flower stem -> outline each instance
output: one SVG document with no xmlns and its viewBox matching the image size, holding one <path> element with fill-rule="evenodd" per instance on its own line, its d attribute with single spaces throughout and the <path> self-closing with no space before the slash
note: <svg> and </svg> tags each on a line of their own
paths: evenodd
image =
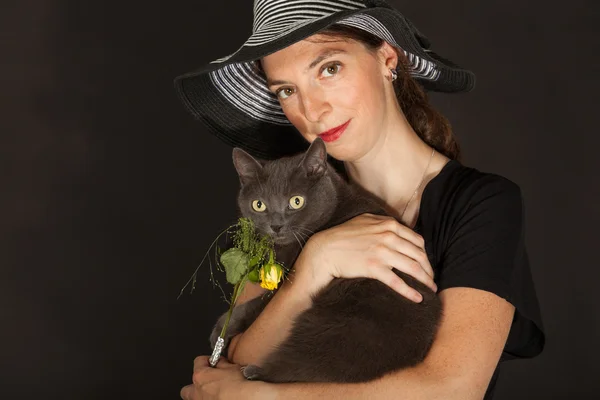
<svg viewBox="0 0 600 400">
<path fill-rule="evenodd" d="M 248 279 L 248 274 L 245 274 L 240 281 L 234 286 L 234 290 L 232 296 L 232 300 L 228 311 L 227 318 L 220 334 L 220 338 L 224 338 L 230 319 L 233 309 L 236 303 L 239 296 L 243 290 L 244 286 Z"/>
</svg>

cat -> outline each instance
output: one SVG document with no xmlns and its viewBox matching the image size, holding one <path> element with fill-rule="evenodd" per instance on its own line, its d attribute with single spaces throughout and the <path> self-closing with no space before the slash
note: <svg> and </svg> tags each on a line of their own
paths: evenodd
<svg viewBox="0 0 600 400">
<path fill-rule="evenodd" d="M 370 381 L 393 371 L 416 365 L 423 360 L 430 348 L 438 328 L 442 310 L 440 299 L 430 288 L 405 273 L 392 269 L 398 276 L 422 294 L 423 300 L 419 304 L 409 300 L 378 280 L 366 278 L 341 279 L 337 277 L 312 297 L 312 305 L 295 318 L 288 338 L 269 354 L 261 365 L 249 365 L 241 368 L 246 379 L 276 383 L 293 382 L 337 382 L 356 383 Z M 271 161 L 257 160 L 239 148 L 234 148 L 232 158 L 240 179 L 238 206 L 242 216 L 252 219 L 258 231 L 273 236 L 277 259 L 289 267 L 293 264 L 307 238 L 314 233 L 342 223 L 362 213 L 388 215 L 380 201 L 357 186 L 347 182 L 327 160 L 326 148 L 322 139 L 316 138 L 305 152 Z M 225 350 L 232 337 L 245 331 L 255 320 L 277 290 L 270 295 L 260 296 L 243 304 L 234 307 L 225 339 Z M 209 339 L 213 349 L 226 319 L 226 312 L 218 320 Z"/>
</svg>

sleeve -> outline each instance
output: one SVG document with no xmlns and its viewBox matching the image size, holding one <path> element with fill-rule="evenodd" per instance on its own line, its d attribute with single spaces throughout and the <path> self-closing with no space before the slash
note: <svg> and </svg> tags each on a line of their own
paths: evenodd
<svg viewBox="0 0 600 400">
<path fill-rule="evenodd" d="M 544 346 L 544 337 L 540 311 L 525 246 L 524 229 L 524 209 L 521 191 L 518 185 L 503 177 L 490 174 L 476 181 L 457 198 L 448 223 L 448 238 L 440 260 L 438 282 L 439 291 L 452 287 L 471 287 L 494 293 L 512 303 L 517 308 L 505 350 L 504 358 L 525 357 L 532 357 L 540 353 Z"/>
<path fill-rule="evenodd" d="M 484 178 L 464 192 L 455 204 L 455 214 L 451 221 L 447 243 L 441 258 L 438 286 L 440 290 L 451 287 L 466 286 L 489 291 L 511 301 L 511 278 L 522 238 L 522 202 L 520 188 L 512 182 L 498 176 Z"/>
</svg>

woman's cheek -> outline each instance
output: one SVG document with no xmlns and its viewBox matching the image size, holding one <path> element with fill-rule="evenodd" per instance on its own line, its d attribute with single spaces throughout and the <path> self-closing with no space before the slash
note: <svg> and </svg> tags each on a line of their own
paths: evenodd
<svg viewBox="0 0 600 400">
<path fill-rule="evenodd" d="M 287 118 L 294 127 L 305 137 L 307 130 L 303 122 L 304 121 L 300 114 L 299 109 L 292 104 L 288 104 L 282 105 L 282 109 Z"/>
<path fill-rule="evenodd" d="M 337 95 L 336 97 L 336 101 L 339 105 L 343 105 L 345 108 L 352 107 L 356 107 L 361 98 L 366 94 L 364 91 L 365 88 L 364 85 L 360 84 L 361 80 L 353 80 L 345 79 L 339 81 L 334 90 Z"/>
</svg>

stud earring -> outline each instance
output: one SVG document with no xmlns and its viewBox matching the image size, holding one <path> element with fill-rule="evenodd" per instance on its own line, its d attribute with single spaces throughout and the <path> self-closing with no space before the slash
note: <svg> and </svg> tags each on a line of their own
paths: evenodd
<svg viewBox="0 0 600 400">
<path fill-rule="evenodd" d="M 392 82 L 396 80 L 398 75 L 397 74 L 396 70 L 394 69 L 390 69 L 391 75 L 391 80 Z"/>
</svg>

